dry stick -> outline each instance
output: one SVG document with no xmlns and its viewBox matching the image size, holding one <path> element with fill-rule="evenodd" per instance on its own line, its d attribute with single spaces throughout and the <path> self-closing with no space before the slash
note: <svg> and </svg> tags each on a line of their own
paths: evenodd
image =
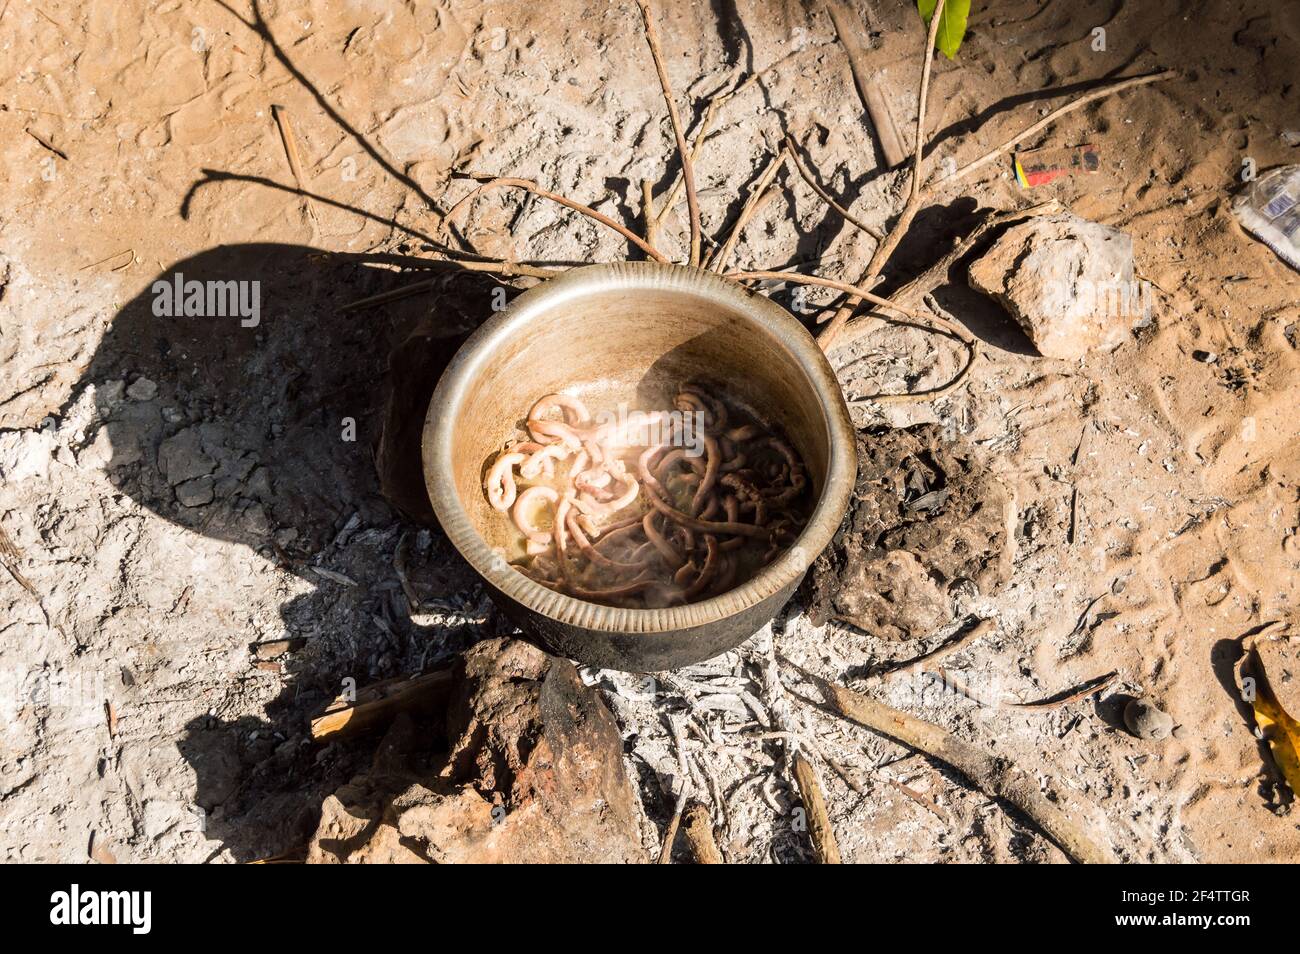
<svg viewBox="0 0 1300 954">
<path fill-rule="evenodd" d="M 708 809 L 701 802 L 693 802 L 686 810 L 683 817 L 685 835 L 698 864 L 723 864 L 724 860 L 717 846 L 713 825 Z"/>
<path fill-rule="evenodd" d="M 1074 689 L 1068 690 L 1044 699 L 1031 702 L 1011 702 L 1003 703 L 1004 706 L 1025 710 L 1043 711 L 1059 708 L 1100 691 L 1108 686 L 1118 678 L 1118 671 L 1114 671 L 1089 680 Z"/>
<path fill-rule="evenodd" d="M 840 215 L 843 219 L 872 237 L 877 241 L 883 241 L 883 232 L 858 219 L 836 201 L 813 177 L 799 159 L 796 143 L 788 133 L 785 138 L 787 151 L 798 174 L 831 209 Z"/>
<path fill-rule="evenodd" d="M 127 262 L 113 268 L 112 271 L 116 271 L 128 264 L 134 262 L 135 253 L 133 248 L 126 249 L 79 268 L 78 271 L 85 271 L 113 260 L 120 258 L 129 253 L 130 257 Z"/>
<path fill-rule="evenodd" d="M 1100 98 L 1131 88 L 1172 78 L 1179 75 L 1177 70 L 1169 69 L 1156 73 L 1123 79 L 1084 95 L 1060 107 L 1012 138 L 976 159 L 957 169 L 953 174 L 942 181 L 942 185 L 957 181 L 1046 127 L 1062 116 Z"/>
<path fill-rule="evenodd" d="M 826 808 L 824 798 L 813 768 L 801 751 L 796 750 L 793 757 L 794 774 L 808 816 L 809 834 L 822 864 L 842 864 L 838 847 Z"/>
<path fill-rule="evenodd" d="M 68 157 L 66 153 L 54 146 L 51 142 L 29 129 L 23 130 L 41 146 L 50 152 L 62 159 L 68 162 Z"/>
<path fill-rule="evenodd" d="M 779 194 L 775 189 L 767 188 L 760 192 L 755 191 L 747 201 L 723 245 L 719 246 L 705 265 L 707 269 L 719 272 L 734 251 L 744 229 L 749 221 L 773 201 Z"/>
<path fill-rule="evenodd" d="M 769 194 L 768 189 L 784 161 L 786 152 L 784 146 L 769 163 L 756 182 L 734 226 L 724 243 L 709 262 L 708 267 L 719 273 L 724 269 L 745 227 Z"/>
<path fill-rule="evenodd" d="M 0 526 L 0 564 L 12 577 L 35 601 L 43 616 L 47 626 L 51 626 L 51 619 L 40 593 L 19 569 L 22 557 L 4 529 Z"/>
<path fill-rule="evenodd" d="M 482 183 L 451 207 L 444 218 L 444 224 L 449 224 L 460 209 L 490 189 L 504 187 L 520 188 L 570 209 L 579 212 L 612 229 L 640 248 L 657 261 L 666 263 L 668 261 L 658 250 L 621 224 L 589 207 L 560 195 L 541 188 L 537 183 L 530 180 L 510 177 L 497 177 L 480 173 L 465 173 L 468 177 Z"/>
<path fill-rule="evenodd" d="M 931 311 L 930 320 L 940 325 L 940 330 L 961 342 L 966 348 L 966 360 L 960 369 L 944 384 L 916 391 L 902 392 L 881 392 L 850 399 L 849 404 L 873 403 L 878 404 L 903 403 L 918 400 L 936 399 L 956 389 L 970 372 L 979 353 L 979 341 L 954 322 L 939 315 L 941 308 L 932 295 L 927 295 L 925 300 Z M 928 325 L 917 325 L 924 330 L 932 332 L 938 330 Z"/>
<path fill-rule="evenodd" d="M 723 276 L 737 281 L 760 280 L 770 280 L 827 287 L 850 294 L 861 300 L 865 300 L 903 315 L 909 318 L 917 317 L 912 311 L 902 308 L 889 299 L 878 296 L 862 287 L 830 279 L 787 272 L 771 271 L 729 271 Z M 950 323 L 942 319 L 937 319 L 946 326 Z"/>
<path fill-rule="evenodd" d="M 692 163 L 698 161 L 704 141 L 710 131 L 712 123 L 719 108 L 730 96 L 739 91 L 739 87 L 733 93 L 715 97 L 709 104 L 703 117 L 691 151 Z M 655 214 L 655 227 L 660 226 L 667 215 L 676 205 L 684 184 L 684 178 L 678 174 L 662 205 Z"/>
<path fill-rule="evenodd" d="M 991 619 L 980 619 L 972 626 L 930 652 L 914 658 L 875 675 L 875 679 L 886 679 L 921 668 L 931 667 L 940 660 L 958 651 L 995 628 L 995 622 Z"/>
<path fill-rule="evenodd" d="M 876 73 L 867 64 L 866 49 L 852 13 L 838 0 L 830 0 L 826 7 L 849 62 L 854 81 L 868 113 L 887 166 L 892 169 L 906 159 L 906 151 L 885 98 L 875 81 Z"/>
<path fill-rule="evenodd" d="M 729 92 L 715 95 L 710 101 L 701 120 L 691 152 L 691 163 L 698 161 L 704 143 L 721 108 L 733 98 L 755 84 L 762 75 L 776 64 L 773 64 L 763 70 L 753 73 Z M 675 207 L 684 184 L 684 177 L 678 174 L 663 204 L 656 214 L 656 226 L 661 225 L 667 214 Z"/>
<path fill-rule="evenodd" d="M 748 209 L 742 210 L 746 220 L 743 224 L 739 219 L 729 238 L 733 246 L 727 250 L 729 256 L 733 252 L 743 229 L 748 222 L 759 214 L 769 205 L 780 196 L 780 192 L 773 187 L 769 188 L 759 195 L 753 205 L 752 210 Z M 706 266 L 712 269 L 714 260 L 721 261 L 720 256 L 723 250 L 721 246 L 715 250 L 715 254 Z"/>
<path fill-rule="evenodd" d="M 666 830 L 657 864 L 667 864 L 671 862 L 671 854 L 686 803 L 686 795 L 683 793 L 676 803 L 676 807 L 673 815 Z"/>
<path fill-rule="evenodd" d="M 277 124 L 288 163 L 298 189 L 305 199 L 307 211 L 315 226 L 320 227 L 314 203 L 309 193 L 310 182 L 302 167 L 300 155 L 288 113 L 285 107 L 273 104 L 271 108 Z"/>
<path fill-rule="evenodd" d="M 659 221 L 654 209 L 653 194 L 653 185 L 651 180 L 642 180 L 642 204 L 645 236 L 647 243 L 653 246 L 657 245 L 657 237 Z"/>
<path fill-rule="evenodd" d="M 523 277 L 545 279 L 563 275 L 566 269 L 554 269 L 507 262 L 453 261 L 442 262 L 432 259 L 429 265 L 444 264 L 468 271 L 499 275 L 504 278 Z M 344 312 L 386 303 L 410 297 L 434 287 L 441 282 L 442 278 L 422 280 L 403 287 L 369 296 L 345 304 L 339 310 Z"/>
<path fill-rule="evenodd" d="M 691 159 L 687 146 L 681 121 L 664 64 L 658 34 L 647 0 L 636 0 L 643 16 L 647 41 L 649 45 L 668 110 L 682 167 L 682 173 L 686 188 L 691 230 L 690 247 L 690 265 L 697 268 L 700 264 L 701 232 L 699 208 Z"/>
<path fill-rule="evenodd" d="M 340 734 L 352 734 L 377 727 L 391 720 L 401 711 L 434 711 L 446 704 L 453 678 L 452 669 L 436 671 L 409 679 L 401 678 L 386 680 L 366 687 L 358 693 L 355 702 L 348 702 L 342 698 L 336 699 L 318 716 L 311 720 L 311 737 L 316 740 Z"/>
<path fill-rule="evenodd" d="M 829 306 L 819 313 L 814 317 L 814 323 L 819 325 L 829 321 L 836 311 Z M 864 283 L 858 287 L 870 289 L 884 282 L 884 275 L 878 275 L 871 283 Z"/>
<path fill-rule="evenodd" d="M 1068 689 L 1043 699 L 1030 702 L 1022 702 L 1010 699 L 988 700 L 978 695 L 961 679 L 944 670 L 936 670 L 933 674 L 941 683 L 944 688 L 955 692 L 986 708 L 1001 709 L 1015 709 L 1037 711 L 1046 711 L 1059 708 L 1104 689 L 1118 677 L 1118 672 L 1114 671 L 1088 680 L 1076 687 Z"/>
<path fill-rule="evenodd" d="M 925 139 L 925 114 L 936 35 L 946 0 L 937 0 L 928 31 L 921 80 L 918 95 L 918 113 L 912 169 L 911 189 L 906 203 L 893 227 L 875 249 L 861 284 L 871 285 L 905 234 L 921 204 L 921 174 L 922 156 Z M 828 352 L 839 333 L 860 302 L 858 298 L 850 298 L 840 308 L 830 322 L 819 335 L 817 340 L 824 352 Z"/>
<path fill-rule="evenodd" d="M 833 684 L 787 661 L 822 692 L 826 708 L 844 718 L 945 763 L 960 772 L 988 796 L 1005 800 L 1025 814 L 1045 834 L 1073 860 L 1083 863 L 1111 863 L 1115 860 L 1111 852 L 1097 843 L 1061 808 L 1043 796 L 1035 779 L 1005 759 L 985 752 L 974 745 L 957 738 L 943 728 L 900 711 L 855 692 Z"/>
</svg>

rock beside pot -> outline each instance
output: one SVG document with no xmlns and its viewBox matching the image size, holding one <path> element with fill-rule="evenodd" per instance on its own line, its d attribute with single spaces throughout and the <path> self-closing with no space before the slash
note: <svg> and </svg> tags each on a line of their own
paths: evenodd
<svg viewBox="0 0 1300 954">
<path fill-rule="evenodd" d="M 623 863 L 648 861 L 641 839 L 636 799 L 623 765 L 621 736 L 610 711 L 595 692 L 584 684 L 573 665 L 520 640 L 496 639 L 477 644 L 460 661 L 445 720 L 451 752 L 432 770 L 420 768 L 428 762 L 428 739 L 404 716 L 395 721 L 377 752 L 371 773 L 353 780 L 324 802 L 321 822 L 308 850 L 309 863 Z"/>
<path fill-rule="evenodd" d="M 984 254 L 968 268 L 970 286 L 1000 301 L 1044 357 L 1075 359 L 1094 348 L 1121 342 L 1130 327 L 1145 315 L 1150 300 L 1145 284 L 1135 281 L 1132 239 L 1124 232 L 1066 212 L 1033 218 L 1007 229 Z"/>
</svg>

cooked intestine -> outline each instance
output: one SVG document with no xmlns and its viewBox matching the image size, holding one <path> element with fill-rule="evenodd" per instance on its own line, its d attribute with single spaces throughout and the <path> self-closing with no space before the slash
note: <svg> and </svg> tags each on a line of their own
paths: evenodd
<svg viewBox="0 0 1300 954">
<path fill-rule="evenodd" d="M 523 433 L 501 450 L 486 469 L 483 488 L 489 504 L 519 533 L 509 555 L 516 569 L 545 586 L 581 599 L 622 607 L 659 608 L 711 598 L 744 583 L 796 540 L 806 521 L 811 495 L 806 470 L 793 446 L 773 428 L 695 384 L 680 387 L 670 411 L 639 412 L 598 422 L 582 400 L 562 393 L 544 395 L 529 409 Z"/>
</svg>

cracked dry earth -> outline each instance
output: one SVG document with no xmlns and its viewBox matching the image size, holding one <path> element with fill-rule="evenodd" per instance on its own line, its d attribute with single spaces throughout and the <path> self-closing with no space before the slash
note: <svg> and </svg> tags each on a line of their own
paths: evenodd
<svg viewBox="0 0 1300 954">
<path fill-rule="evenodd" d="M 193 861 L 244 861 L 302 849 L 329 794 L 370 761 L 365 743 L 312 744 L 306 721 L 345 685 L 428 670 L 482 639 L 510 633 L 436 529 L 421 522 L 406 431 L 432 386 L 430 362 L 491 311 L 499 285 L 482 275 L 403 270 L 404 258 L 433 255 L 439 215 L 469 189 L 458 169 L 525 176 L 635 224 L 642 178 L 667 191 L 672 138 L 633 3 L 285 2 L 245 3 L 11 1 L 0 14 L 0 171 L 0 526 L 11 543 L 0 578 L 0 849 L 7 860 Z M 728 861 L 809 860 L 781 732 L 816 740 L 818 769 L 845 860 L 1062 861 L 1063 855 L 1025 822 L 938 765 L 789 698 L 771 678 L 773 653 L 887 700 L 1013 759 L 1127 861 L 1288 861 L 1300 857 L 1298 824 L 1234 701 L 1231 671 L 1241 636 L 1271 621 L 1294 634 L 1300 583 L 1300 451 L 1296 438 L 1300 278 L 1237 227 L 1228 208 L 1244 156 L 1263 169 L 1300 159 L 1283 134 L 1296 126 L 1300 12 L 1278 3 L 1009 2 L 977 6 L 959 59 L 935 64 L 931 161 L 968 161 L 1062 101 L 1036 91 L 1177 65 L 1184 77 L 1102 100 L 1061 120 L 1029 145 L 1097 144 L 1102 170 L 1023 193 L 999 162 L 921 215 L 887 270 L 887 291 L 928 265 L 986 209 L 1055 197 L 1078 214 L 1128 231 L 1154 303 L 1118 343 L 1073 362 L 1037 357 L 1006 314 L 954 275 L 935 299 L 987 343 L 966 384 L 935 402 L 852 405 L 868 461 L 886 464 L 859 495 L 902 523 L 854 526 L 859 553 L 851 576 L 877 586 L 828 611 L 811 588 L 739 652 L 659 678 L 585 670 L 616 714 L 652 854 L 683 785 L 712 804 Z M 706 234 L 718 241 L 786 130 L 823 182 L 863 220 L 882 226 L 900 206 L 907 175 L 882 171 L 831 22 L 815 3 L 738 0 L 659 5 L 670 74 L 692 128 L 709 96 L 763 71 L 723 108 L 697 167 Z M 737 264 L 857 279 L 872 246 L 789 173 L 737 247 Z M 541 262 L 612 261 L 629 254 L 616 235 L 548 204 L 505 191 L 476 203 L 459 234 L 482 254 Z M 842 376 L 850 396 L 942 382 L 961 356 L 942 339 L 882 323 L 855 344 Z M 986 707 L 922 681 L 871 681 L 872 672 L 935 647 L 970 614 L 995 622 L 944 665 L 987 698 L 1040 699 L 1116 670 L 1104 693 L 1047 712 Z M 910 139 L 923 37 L 907 4 L 873 3 L 871 60 Z M 175 276 L 261 282 L 260 322 L 156 316 L 152 282 Z M 1169 710 L 1177 728 L 1163 743 L 1128 735 L 1118 713 L 1137 694 Z M 298 197 L 271 106 L 289 116 L 312 202 Z M 346 303 L 427 278 L 425 291 L 379 308 L 344 311 Z M 829 295 L 768 289 L 808 321 Z M 685 205 L 665 218 L 664 251 L 681 255 Z M 946 524 L 972 551 L 954 555 Z"/>
</svg>

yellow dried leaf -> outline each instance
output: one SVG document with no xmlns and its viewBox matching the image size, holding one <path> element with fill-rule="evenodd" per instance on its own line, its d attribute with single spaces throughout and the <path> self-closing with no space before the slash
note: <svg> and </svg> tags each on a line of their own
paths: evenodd
<svg viewBox="0 0 1300 954">
<path fill-rule="evenodd" d="M 1279 703 L 1268 682 L 1259 653 L 1252 648 L 1248 654 L 1248 661 L 1254 677 L 1253 696 L 1250 700 L 1259 732 L 1269 745 L 1274 761 L 1294 794 L 1300 797 L 1300 724 Z"/>
<path fill-rule="evenodd" d="M 1300 796 L 1300 724 L 1282 709 L 1268 691 L 1260 691 L 1257 695 L 1254 705 L 1257 724 L 1268 743 L 1276 763 L 1294 793 Z"/>
</svg>

